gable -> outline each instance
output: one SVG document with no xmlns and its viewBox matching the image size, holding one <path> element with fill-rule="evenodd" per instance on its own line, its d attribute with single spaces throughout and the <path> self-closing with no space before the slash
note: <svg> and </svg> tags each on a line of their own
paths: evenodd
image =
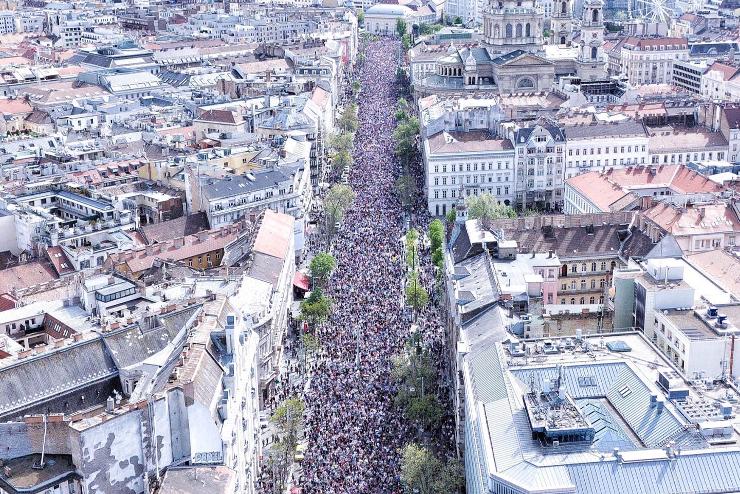
<svg viewBox="0 0 740 494">
<path fill-rule="evenodd" d="M 554 66 L 553 62 L 551 62 L 545 59 L 530 53 L 525 53 L 520 56 L 504 62 L 501 66 L 509 68 L 518 67 L 524 67 L 536 65 L 541 65 Z"/>
</svg>

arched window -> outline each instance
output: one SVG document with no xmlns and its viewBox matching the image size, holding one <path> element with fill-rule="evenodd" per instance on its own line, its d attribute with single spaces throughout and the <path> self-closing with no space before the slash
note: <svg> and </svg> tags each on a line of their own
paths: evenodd
<svg viewBox="0 0 740 494">
<path fill-rule="evenodd" d="M 581 305 L 585 304 L 585 298 L 583 297 L 580 298 L 580 303 Z"/>
<path fill-rule="evenodd" d="M 521 38 L 522 36 L 522 26 L 521 24 L 517 24 L 516 27 L 516 36 L 517 38 Z"/>
<path fill-rule="evenodd" d="M 598 22 L 599 20 L 599 11 L 597 10 L 593 10 L 592 13 L 592 21 L 594 22 Z"/>
<path fill-rule="evenodd" d="M 511 38 L 513 35 L 513 29 L 511 24 L 507 24 L 506 26 L 505 35 L 506 38 Z"/>
<path fill-rule="evenodd" d="M 582 263 L 581 266 L 581 272 L 585 272 L 587 271 L 587 267 L 586 263 Z"/>
<path fill-rule="evenodd" d="M 566 2 L 562 2 L 561 5 L 561 13 L 565 14 L 567 13 L 567 9 Z"/>
<path fill-rule="evenodd" d="M 530 37 L 531 35 L 531 28 L 529 23 L 527 23 L 525 27 L 525 35 L 526 37 Z"/>
<path fill-rule="evenodd" d="M 562 36 L 560 40 L 560 44 L 565 45 L 566 43 L 566 37 L 564 36 Z"/>
<path fill-rule="evenodd" d="M 535 87 L 534 83 L 532 79 L 527 77 L 524 77 L 517 82 L 517 88 L 527 89 L 531 89 Z"/>
<path fill-rule="evenodd" d="M 591 50 L 591 57 L 592 59 L 596 59 L 597 57 L 598 51 L 597 47 L 592 47 Z"/>
<path fill-rule="evenodd" d="M 500 36 L 500 27 L 497 23 L 494 27 L 493 32 L 493 37 L 495 38 L 499 38 Z"/>
<path fill-rule="evenodd" d="M 573 305 L 575 305 L 575 298 L 571 298 L 570 300 L 570 304 Z"/>
<path fill-rule="evenodd" d="M 593 297 L 590 297 L 590 302 L 588 303 L 593 304 L 595 303 L 595 297 L 591 296 Z"/>
</svg>

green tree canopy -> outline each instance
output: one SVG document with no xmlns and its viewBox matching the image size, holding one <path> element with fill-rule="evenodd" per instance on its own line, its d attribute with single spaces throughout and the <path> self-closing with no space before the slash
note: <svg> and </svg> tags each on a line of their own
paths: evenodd
<svg viewBox="0 0 740 494">
<path fill-rule="evenodd" d="M 329 138 L 327 143 L 329 148 L 335 151 L 345 150 L 347 151 L 351 151 L 353 147 L 354 138 L 354 134 L 347 132 L 339 132 L 341 133 L 332 134 Z"/>
<path fill-rule="evenodd" d="M 395 142 L 395 153 L 404 164 L 409 163 L 416 152 L 417 142 L 420 129 L 419 122 L 416 117 L 412 116 L 400 122 L 395 129 L 393 134 Z"/>
<path fill-rule="evenodd" d="M 428 230 L 428 234 L 430 239 L 432 252 L 436 251 L 437 249 L 441 249 L 444 242 L 444 235 L 445 229 L 443 223 L 438 219 L 434 219 L 430 224 Z"/>
<path fill-rule="evenodd" d="M 448 211 L 445 217 L 446 221 L 451 224 L 454 224 L 456 220 L 457 215 L 456 213 L 456 209 L 453 208 L 449 211 Z"/>
<path fill-rule="evenodd" d="M 355 194 L 353 190 L 347 185 L 341 184 L 337 184 L 328 191 L 324 200 L 324 208 L 329 222 L 328 227 L 331 233 L 334 231 L 334 226 L 337 222 L 341 221 L 344 215 L 354 200 Z"/>
<path fill-rule="evenodd" d="M 414 200 L 418 192 L 418 189 L 416 181 L 413 176 L 408 173 L 404 173 L 395 181 L 395 191 L 397 194 L 402 206 L 406 208 L 410 208 L 414 204 Z"/>
<path fill-rule="evenodd" d="M 364 22 L 365 16 L 364 11 L 360 10 L 357 14 L 357 18 L 358 22 L 359 25 L 364 26 Z"/>
<path fill-rule="evenodd" d="M 399 18 L 396 23 L 396 31 L 399 37 L 400 37 L 404 36 L 407 32 L 407 24 L 403 19 Z"/>
<path fill-rule="evenodd" d="M 453 459 L 445 464 L 435 456 L 430 450 L 415 443 L 410 443 L 404 447 L 401 460 L 401 481 L 408 492 L 418 492 L 418 494 L 453 494 L 460 491 L 464 484 L 463 471 L 459 461 Z"/>
<path fill-rule="evenodd" d="M 471 196 L 466 199 L 466 203 L 468 208 L 468 218 L 487 221 L 504 218 L 517 218 L 516 211 L 509 206 L 499 204 L 493 196 L 489 194 L 483 194 L 476 196 Z"/>
<path fill-rule="evenodd" d="M 429 299 L 428 295 L 418 278 L 418 272 L 413 271 L 407 282 L 405 291 L 406 303 L 416 311 L 423 310 L 428 305 Z"/>
<path fill-rule="evenodd" d="M 330 253 L 321 252 L 315 255 L 310 263 L 309 268 L 311 275 L 315 281 L 321 285 L 325 284 L 329 277 L 336 267 L 336 260 Z"/>
<path fill-rule="evenodd" d="M 357 104 L 351 103 L 345 107 L 337 121 L 337 125 L 342 131 L 354 133 L 358 129 L 357 108 Z"/>
<path fill-rule="evenodd" d="M 331 301 L 328 297 L 324 296 L 320 288 L 316 287 L 311 293 L 309 297 L 300 303 L 300 313 L 299 318 L 311 324 L 319 324 L 327 320 L 331 312 Z"/>
</svg>

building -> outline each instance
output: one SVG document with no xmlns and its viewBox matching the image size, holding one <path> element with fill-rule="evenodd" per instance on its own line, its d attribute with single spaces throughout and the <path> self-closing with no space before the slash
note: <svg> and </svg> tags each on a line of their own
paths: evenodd
<svg viewBox="0 0 740 494">
<path fill-rule="evenodd" d="M 649 142 L 647 130 L 642 122 L 633 120 L 627 120 L 610 123 L 593 121 L 587 124 L 566 125 L 564 130 L 566 138 L 565 176 L 566 180 L 581 173 L 605 170 L 611 168 L 644 165 L 649 162 L 648 146 Z"/>
<path fill-rule="evenodd" d="M 366 31 L 375 34 L 380 34 L 396 36 L 398 35 L 396 28 L 398 20 L 402 20 L 407 22 L 407 30 L 410 32 L 411 27 L 409 22 L 414 12 L 408 6 L 397 4 L 376 3 L 363 12 L 365 16 L 364 22 Z"/>
<path fill-rule="evenodd" d="M 529 208 L 548 211 L 561 209 L 563 202 L 563 176 L 565 168 L 565 157 L 566 149 L 565 134 L 562 128 L 557 123 L 544 119 L 525 125 L 521 124 L 504 124 L 504 127 L 509 129 L 508 136 L 514 144 L 516 153 L 516 205 L 524 211 Z"/>
<path fill-rule="evenodd" d="M 460 390 L 464 395 L 464 447 L 467 490 L 471 493 L 518 493 L 547 492 L 555 494 L 621 492 L 669 493 L 719 490 L 730 492 L 740 487 L 740 479 L 732 473 L 732 465 L 740 460 L 736 450 L 721 445 L 721 438 L 734 443 L 737 434 L 731 429 L 738 416 L 734 405 L 722 406 L 712 400 L 727 393 L 734 398 L 736 391 L 725 384 L 709 397 L 685 380 L 674 376 L 675 367 L 638 333 L 593 337 L 577 337 L 559 346 L 551 340 L 534 340 L 521 343 L 497 342 L 494 336 L 465 350 L 461 358 L 462 385 Z M 717 474 L 707 474 L 710 465 L 720 467 Z M 537 355 L 535 362 L 527 355 L 533 353 Z"/>
<path fill-rule="evenodd" d="M 423 139 L 423 153 L 426 172 L 425 192 L 427 196 L 430 214 L 437 216 L 443 215 L 452 210 L 456 202 L 467 197 L 488 193 L 494 196 L 500 205 L 513 205 L 515 200 L 515 150 L 509 138 L 498 138 L 486 131 L 452 132 L 442 131 Z"/>
<path fill-rule="evenodd" d="M 686 253 L 732 247 L 736 246 L 736 236 L 740 228 L 740 220 L 734 207 L 723 201 L 718 201 L 713 203 L 690 205 L 682 207 L 665 202 L 660 202 L 639 214 L 639 228 L 655 242 L 668 235 L 674 239 L 682 251 Z"/>
<path fill-rule="evenodd" d="M 673 79 L 673 61 L 689 60 L 689 48 L 686 38 L 657 37 L 653 38 L 645 37 L 630 37 L 621 45 L 620 60 L 620 73 L 625 76 L 632 85 L 653 84 L 671 84 Z"/>
<path fill-rule="evenodd" d="M 721 194 L 724 188 L 708 178 L 685 166 L 685 165 L 640 166 L 612 169 L 602 172 L 590 172 L 567 179 L 565 183 L 565 204 L 564 213 L 569 214 L 585 214 L 615 211 L 626 211 L 652 204 L 653 201 L 665 201 L 682 205 L 687 203 L 713 199 Z M 642 198 L 651 199 L 646 203 Z"/>
</svg>

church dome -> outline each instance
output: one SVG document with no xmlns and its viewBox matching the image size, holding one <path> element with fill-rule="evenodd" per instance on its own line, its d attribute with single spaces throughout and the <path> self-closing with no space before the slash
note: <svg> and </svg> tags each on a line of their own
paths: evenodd
<svg viewBox="0 0 740 494">
<path fill-rule="evenodd" d="M 378 15 L 399 16 L 404 16 L 409 15 L 412 11 L 407 7 L 402 5 L 394 4 L 376 4 L 371 7 L 365 11 L 365 15 Z"/>
</svg>

